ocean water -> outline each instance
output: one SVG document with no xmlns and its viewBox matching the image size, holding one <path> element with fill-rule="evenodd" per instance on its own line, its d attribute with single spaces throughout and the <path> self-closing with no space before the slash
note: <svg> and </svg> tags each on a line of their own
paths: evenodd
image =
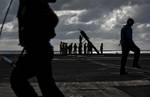
<svg viewBox="0 0 150 97">
<path fill-rule="evenodd" d="M 106 54 L 121 54 L 121 50 L 104 50 L 103 53 Z M 22 52 L 19 50 L 15 51 L 0 51 L 0 54 L 20 54 Z M 140 52 L 145 54 L 146 53 L 150 54 L 150 50 L 140 50 L 142 51 Z M 54 51 L 54 54 L 60 54 L 60 52 L 58 51 Z M 97 53 L 93 51 L 93 54 L 95 54 Z M 132 53 L 134 52 L 129 52 Z"/>
</svg>

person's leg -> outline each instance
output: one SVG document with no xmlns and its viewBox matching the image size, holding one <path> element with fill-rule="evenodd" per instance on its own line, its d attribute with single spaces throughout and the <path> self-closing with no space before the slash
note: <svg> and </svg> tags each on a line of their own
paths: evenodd
<svg viewBox="0 0 150 97">
<path fill-rule="evenodd" d="M 37 76 L 38 81 L 39 85 L 40 88 L 42 93 L 43 97 L 65 97 L 63 94 L 56 85 L 54 79 L 53 79 L 51 74 L 50 73 L 46 68 L 45 70 L 44 70 L 39 74 Z"/>
<path fill-rule="evenodd" d="M 28 80 L 24 77 L 23 76 L 21 72 L 16 69 L 15 68 L 12 72 L 11 78 L 10 79 L 11 87 L 15 93 L 17 97 L 38 97 L 31 85 L 29 84 Z"/>
<path fill-rule="evenodd" d="M 53 53 L 50 53 L 49 57 L 48 57 L 44 55 L 43 54 L 43 58 L 40 59 L 42 60 L 40 60 L 42 64 L 39 68 L 39 71 L 37 73 L 37 77 L 36 75 L 39 85 L 39 86 L 43 95 L 43 97 L 64 97 L 63 93 L 61 92 L 57 86 L 56 87 L 55 80 L 53 78 L 51 66 L 51 60 L 53 57 Z"/>
<path fill-rule="evenodd" d="M 128 48 L 122 46 L 122 56 L 121 61 L 120 74 L 126 74 L 127 73 L 125 69 L 126 64 L 127 60 L 127 59 L 129 52 Z"/>
<path fill-rule="evenodd" d="M 25 77 L 24 76 L 22 72 L 22 71 L 16 69 L 18 68 L 15 68 L 12 72 L 10 80 L 11 86 L 11 87 L 16 95 L 18 97 L 38 97 L 36 93 L 33 88 L 28 81 L 29 80 Z"/>
<path fill-rule="evenodd" d="M 140 50 L 134 43 L 131 47 L 131 51 L 135 52 L 134 53 L 133 68 L 134 67 L 136 67 L 141 68 L 138 63 L 139 61 L 140 54 Z"/>
<path fill-rule="evenodd" d="M 27 62 L 26 57 L 26 56 L 24 57 L 19 60 L 18 61 L 16 64 L 16 66 L 13 70 L 11 74 L 10 81 L 11 87 L 16 95 L 18 97 L 38 97 L 38 95 L 37 95 L 32 87 L 28 81 L 29 78 L 33 76 L 30 70 L 28 70 L 29 66 L 27 69 L 25 65 L 27 65 L 26 62 Z"/>
</svg>

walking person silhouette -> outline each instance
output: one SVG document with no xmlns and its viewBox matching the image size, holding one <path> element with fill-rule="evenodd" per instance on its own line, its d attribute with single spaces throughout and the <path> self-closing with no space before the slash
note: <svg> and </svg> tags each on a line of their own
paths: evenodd
<svg viewBox="0 0 150 97">
<path fill-rule="evenodd" d="M 134 20 L 131 18 L 130 17 L 127 21 L 127 24 L 124 26 L 123 27 L 121 30 L 121 39 L 120 43 L 121 41 L 122 53 L 121 64 L 120 71 L 120 75 L 124 75 L 128 73 L 126 72 L 125 68 L 126 64 L 128 55 L 129 53 L 129 51 L 133 51 L 134 53 L 133 67 L 140 68 L 141 68 L 138 63 L 140 55 L 140 50 L 138 46 L 137 47 L 132 38 L 132 27 L 134 23 Z"/>
<path fill-rule="evenodd" d="M 55 28 L 58 22 L 58 19 L 56 15 L 53 11 L 48 4 L 49 3 L 53 3 L 57 1 L 55 0 L 20 0 L 19 3 L 20 3 L 17 18 L 18 16 L 19 30 L 19 38 L 20 44 L 24 49 L 27 52 L 19 58 L 15 65 L 17 65 L 13 68 L 10 79 L 11 86 L 17 97 L 39 97 L 32 86 L 30 84 L 28 80 L 33 77 L 36 77 L 43 97 L 65 97 L 62 93 L 58 88 L 55 83 L 55 81 L 52 76 L 51 63 L 53 56 L 53 48 L 49 42 L 55 35 Z"/>
</svg>

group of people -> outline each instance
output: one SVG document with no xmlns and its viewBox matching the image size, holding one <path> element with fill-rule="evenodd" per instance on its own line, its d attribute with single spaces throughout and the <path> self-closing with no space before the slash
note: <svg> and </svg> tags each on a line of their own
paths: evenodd
<svg viewBox="0 0 150 97">
<path fill-rule="evenodd" d="M 85 44 L 79 43 L 80 44 L 74 43 L 70 43 L 62 42 L 61 40 L 59 48 L 60 50 L 60 55 L 72 55 L 81 54 L 79 55 L 83 54 L 87 55 L 85 54 L 93 54 L 93 49 L 92 45 L 89 44 L 91 43 L 83 43 Z M 100 51 L 102 55 L 103 53 L 103 43 L 101 43 L 100 47 Z"/>
<path fill-rule="evenodd" d="M 12 71 L 10 80 L 11 86 L 17 97 L 38 97 L 38 95 L 30 84 L 28 80 L 29 79 L 33 77 L 36 77 L 40 87 L 43 97 L 64 97 L 64 95 L 58 88 L 55 83 L 52 72 L 51 67 L 51 62 L 53 58 L 53 48 L 51 44 L 50 45 L 50 40 L 55 37 L 55 28 L 58 22 L 58 20 L 57 16 L 50 7 L 48 3 L 53 3 L 57 1 L 55 0 L 20 0 L 19 3 L 19 8 L 17 18 L 18 16 L 19 30 L 19 37 L 20 45 L 24 48 L 25 54 L 21 54 Z M 140 68 L 141 68 L 138 63 L 140 53 L 140 49 L 136 46 L 132 39 L 132 28 L 131 28 L 134 23 L 133 19 L 129 18 L 126 25 L 122 28 L 121 33 L 121 37 L 122 55 L 120 73 L 122 75 L 127 74 L 125 67 L 128 55 L 130 50 L 134 52 L 135 52 L 133 67 Z M 78 49 L 79 54 L 82 54 L 82 44 L 80 43 L 78 47 L 76 43 L 75 42 L 74 46 L 72 42 L 68 47 L 66 43 L 61 42 L 60 46 L 61 48 L 61 52 L 62 54 L 67 52 L 67 51 L 63 50 L 69 48 L 69 54 L 72 54 L 72 46 L 74 49 L 74 53 L 77 53 L 77 47 Z M 92 53 L 92 49 L 89 44 L 85 43 L 84 46 L 84 52 L 85 54 L 89 52 Z"/>
<path fill-rule="evenodd" d="M 60 54 L 63 55 L 68 55 L 69 53 L 69 55 L 73 54 L 72 52 L 73 48 L 73 43 L 67 44 L 69 43 L 63 42 L 61 40 L 60 45 Z M 77 54 L 77 46 L 78 45 L 74 44 L 74 55 L 76 52 Z"/>
</svg>

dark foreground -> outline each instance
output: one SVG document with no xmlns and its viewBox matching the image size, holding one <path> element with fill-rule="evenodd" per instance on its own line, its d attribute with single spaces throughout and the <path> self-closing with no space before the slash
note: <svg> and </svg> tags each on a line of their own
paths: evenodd
<svg viewBox="0 0 150 97">
<path fill-rule="evenodd" d="M 150 97 L 150 55 L 148 54 L 141 55 L 140 62 L 141 67 L 142 65 L 142 69 L 138 69 L 132 68 L 132 63 L 133 57 L 129 55 L 127 66 L 128 75 L 121 76 L 119 75 L 120 61 L 120 55 L 114 55 L 108 54 L 106 55 L 81 55 L 73 56 L 75 55 L 66 56 L 62 56 L 56 55 L 54 58 L 53 63 L 53 67 L 54 77 L 58 86 L 61 90 L 66 96 L 67 97 Z M 0 60 L 0 93 L 0 97 L 15 97 L 13 93 L 10 88 L 9 80 L 9 76 L 11 71 L 11 67 L 6 61 Z M 32 84 L 38 93 L 41 95 L 35 78 L 34 78 L 30 80 Z M 13 54 L 15 55 L 2 55 L 1 54 L 0 59 L 2 59 L 3 56 L 6 56 L 13 60 L 17 60 L 17 55 Z"/>
</svg>

